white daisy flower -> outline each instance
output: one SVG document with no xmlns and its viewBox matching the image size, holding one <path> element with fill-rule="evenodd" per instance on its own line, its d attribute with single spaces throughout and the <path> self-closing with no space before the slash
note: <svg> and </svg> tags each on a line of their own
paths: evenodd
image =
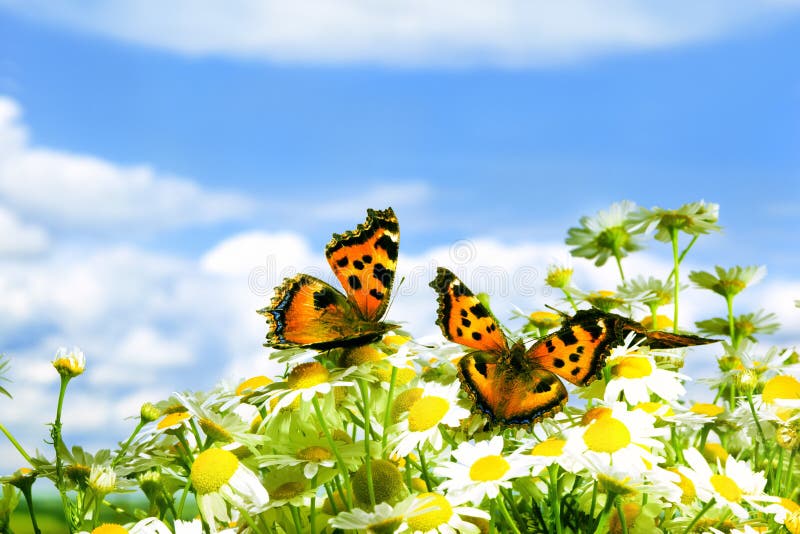
<svg viewBox="0 0 800 534">
<path fill-rule="evenodd" d="M 273 384 L 274 388 L 267 398 L 270 403 L 276 398 L 275 406 L 271 406 L 271 414 L 277 413 L 283 408 L 291 405 L 298 399 L 307 402 L 311 401 L 317 394 L 328 395 L 335 386 L 353 386 L 352 382 L 341 380 L 356 370 L 352 368 L 331 372 L 323 365 L 317 361 L 312 361 L 296 365 L 290 372 L 285 382 L 281 384 Z"/>
<path fill-rule="evenodd" d="M 681 381 L 692 380 L 688 376 L 658 368 L 654 359 L 648 350 L 640 347 L 641 340 L 636 343 L 632 343 L 636 333 L 632 332 L 626 336 L 623 346 L 613 350 L 608 362 L 612 377 L 606 386 L 604 398 L 608 404 L 619 399 L 620 392 L 629 403 L 634 404 L 648 402 L 652 393 L 667 401 L 675 401 L 686 393 Z"/>
<path fill-rule="evenodd" d="M 72 378 L 82 374 L 85 368 L 86 363 L 84 354 L 77 346 L 70 350 L 60 346 L 52 362 L 53 367 L 57 370 L 59 374 L 65 377 Z"/>
<path fill-rule="evenodd" d="M 665 422 L 683 426 L 694 429 L 714 421 L 714 417 L 711 417 L 705 413 L 699 413 L 693 409 L 688 409 L 678 404 L 671 405 L 671 404 L 659 402 L 644 402 L 636 405 L 633 409 L 644 411 Z"/>
<path fill-rule="evenodd" d="M 680 502 L 682 492 L 678 485 L 680 478 L 677 474 L 655 466 L 651 469 L 641 471 L 629 469 L 626 464 L 610 464 L 593 455 L 586 455 L 578 458 L 576 462 L 585 467 L 594 479 L 605 489 L 618 495 L 641 494 L 647 494 L 649 500 L 660 499 L 673 503 Z"/>
<path fill-rule="evenodd" d="M 395 532 L 404 522 L 408 512 L 415 503 L 416 498 L 411 496 L 393 506 L 386 503 L 377 504 L 371 513 L 358 508 L 340 513 L 329 520 L 330 526 L 340 529 L 351 530 L 368 534 L 383 534 Z"/>
<path fill-rule="evenodd" d="M 521 454 L 526 454 L 530 456 L 531 465 L 535 468 L 533 474 L 536 475 L 542 470 L 553 464 L 558 464 L 564 469 L 569 472 L 576 473 L 583 468 L 576 462 L 576 458 L 565 452 L 566 440 L 552 436 L 542 441 L 526 441 L 520 447 L 518 452 Z"/>
<path fill-rule="evenodd" d="M 428 441 L 435 450 L 440 450 L 444 444 L 439 427 L 439 423 L 451 427 L 456 427 L 460 426 L 460 421 L 470 416 L 470 411 L 458 404 L 459 383 L 456 381 L 447 386 L 433 382 L 429 382 L 422 385 L 422 396 L 411 405 L 406 415 L 395 427 L 395 432 L 398 436 L 393 454 L 402 457 L 406 456 L 417 447 Z"/>
<path fill-rule="evenodd" d="M 203 534 L 203 530 L 202 521 L 199 519 L 195 519 L 191 521 L 176 520 L 174 525 L 175 529 L 175 534 Z M 236 534 L 236 528 L 230 528 L 224 530 L 218 531 L 217 534 Z"/>
<path fill-rule="evenodd" d="M 398 531 L 402 533 L 409 532 L 415 534 L 456 534 L 461 533 L 478 534 L 482 531 L 477 525 L 462 518 L 464 516 L 488 520 L 490 516 L 484 511 L 473 507 L 461 506 L 455 506 L 446 496 L 430 492 L 426 492 L 416 496 L 414 504 L 408 512 L 405 525 Z"/>
<path fill-rule="evenodd" d="M 641 410 L 628 411 L 626 403 L 617 402 L 607 406 L 600 406 L 587 411 L 584 415 L 582 425 L 565 431 L 567 438 L 566 451 L 574 457 L 583 455 L 596 456 L 598 460 L 611 464 L 627 465 L 629 469 L 645 470 L 665 460 L 656 453 L 664 448 L 663 442 L 657 439 L 667 435 L 668 429 L 655 427 L 656 418 Z"/>
<path fill-rule="evenodd" d="M 197 504 L 203 519 L 211 525 L 215 525 L 217 520 L 224 522 L 230 521 L 230 515 L 226 506 L 227 502 L 238 508 L 258 513 L 266 509 L 269 499 L 268 493 L 255 474 L 241 464 L 235 454 L 223 449 L 211 448 L 197 455 L 192 465 L 190 478 L 197 494 Z"/>
<path fill-rule="evenodd" d="M 173 534 L 169 527 L 155 517 L 148 517 L 127 528 L 121 525 L 113 523 L 105 523 L 95 528 L 90 532 L 86 531 L 82 531 L 77 534 Z M 175 534 L 184 534 L 177 530 Z"/>
<path fill-rule="evenodd" d="M 478 505 L 486 496 L 492 499 L 498 496 L 500 487 L 510 488 L 512 479 L 529 475 L 532 463 L 530 457 L 518 453 L 503 455 L 503 437 L 495 436 L 490 441 L 470 442 L 461 443 L 452 453 L 457 462 L 447 462 L 434 470 L 436 475 L 445 479 L 438 488 L 447 491 L 449 496 L 459 502 L 470 501 Z"/>
<path fill-rule="evenodd" d="M 698 498 L 702 501 L 707 502 L 713 498 L 718 503 L 726 506 L 740 519 L 747 519 L 749 514 L 742 504 L 758 506 L 757 502 L 767 502 L 775 499 L 765 494 L 766 478 L 760 473 L 754 473 L 747 462 L 735 460 L 732 455 L 728 456 L 724 466 L 718 460 L 717 473 L 714 473 L 698 450 L 693 448 L 684 451 L 684 458 L 690 467 L 678 466 L 679 471 L 692 481 Z"/>
</svg>

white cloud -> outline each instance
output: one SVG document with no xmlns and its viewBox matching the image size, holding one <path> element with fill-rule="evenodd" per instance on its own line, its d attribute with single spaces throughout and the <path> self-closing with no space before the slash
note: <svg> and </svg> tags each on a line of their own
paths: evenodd
<svg viewBox="0 0 800 534">
<path fill-rule="evenodd" d="M 51 3 L 44 0 L 1 0 L 6 5 L 28 15 L 126 41 L 192 55 L 218 55 L 316 63 L 365 62 L 398 65 L 450 65 L 489 64 L 512 65 L 549 64 L 629 50 L 661 48 L 710 39 L 744 27 L 779 20 L 788 10 L 798 7 L 796 2 L 741 0 L 675 0 L 670 2 L 631 0 L 592 1 L 502 0 L 491 2 L 468 0 L 363 2 L 356 0 L 285 2 L 274 0 L 238 0 L 222 3 L 206 0 L 175 0 L 153 4 L 136 1 Z"/>
<path fill-rule="evenodd" d="M 4 207 L 0 206 L 0 256 L 36 255 L 43 252 L 48 248 L 50 241 L 48 234 L 43 228 L 22 222 L 17 215 Z"/>
<path fill-rule="evenodd" d="M 253 203 L 242 195 L 204 190 L 194 182 L 159 172 L 147 165 L 123 166 L 96 157 L 50 148 L 33 146 L 29 141 L 26 127 L 21 121 L 20 107 L 8 98 L 0 97 L 0 199 L 15 212 L 57 227 L 72 227 L 99 232 L 122 228 L 135 233 L 241 218 L 252 211 Z M 37 228 L 26 227 L 29 248 L 46 246 L 46 236 Z M 0 212 L 0 227 L 3 222 Z"/>
</svg>

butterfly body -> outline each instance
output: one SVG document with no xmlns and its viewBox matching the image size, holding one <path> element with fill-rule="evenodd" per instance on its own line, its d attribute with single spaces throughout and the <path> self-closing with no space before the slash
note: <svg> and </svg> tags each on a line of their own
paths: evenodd
<svg viewBox="0 0 800 534">
<path fill-rule="evenodd" d="M 509 343 L 492 314 L 456 276 L 447 269 L 439 268 L 431 285 L 438 293 L 439 308 L 437 322 L 446 338 L 476 350 L 459 359 L 458 371 L 462 386 L 473 401 L 476 409 L 486 415 L 491 423 L 505 426 L 528 425 L 560 412 L 569 397 L 561 379 L 579 386 L 586 386 L 601 375 L 611 348 L 622 344 L 627 334 L 632 331 L 644 335 L 647 343 L 656 348 L 667 348 L 708 343 L 715 341 L 699 337 L 647 331 L 641 324 L 621 316 L 594 309 L 577 311 L 574 316 L 565 319 L 560 329 L 539 340 L 527 349 L 521 341 Z"/>
<path fill-rule="evenodd" d="M 399 241 L 399 225 L 392 208 L 380 211 L 368 210 L 367 219 L 354 230 L 340 234 L 335 234 L 326 248 L 326 256 L 333 271 L 345 289 L 344 294 L 320 279 L 302 273 L 287 279 L 277 288 L 270 305 L 258 312 L 268 318 L 270 325 L 265 345 L 280 349 L 300 347 L 321 350 L 355 347 L 371 343 L 396 326 L 381 321 L 388 307 L 396 267 Z"/>
</svg>

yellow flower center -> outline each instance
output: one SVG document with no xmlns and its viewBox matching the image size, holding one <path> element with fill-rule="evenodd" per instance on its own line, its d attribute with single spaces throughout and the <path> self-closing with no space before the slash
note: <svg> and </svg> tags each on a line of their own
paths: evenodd
<svg viewBox="0 0 800 534">
<path fill-rule="evenodd" d="M 229 451 L 217 448 L 211 448 L 199 454 L 196 458 L 191 468 L 191 481 L 197 491 L 201 495 L 218 491 L 223 485 L 229 481 L 239 466 L 239 462 L 235 455 Z"/>
<path fill-rule="evenodd" d="M 675 414 L 671 407 L 662 403 L 656 402 L 643 402 L 638 404 L 637 404 L 635 408 L 646 412 L 652 414 L 659 412 L 666 407 L 661 416 L 671 416 Z"/>
<path fill-rule="evenodd" d="M 631 435 L 625 424 L 613 417 L 606 417 L 596 420 L 593 424 L 588 427 L 583 437 L 585 443 L 589 449 L 598 452 L 613 453 L 625 447 L 631 443 Z"/>
<path fill-rule="evenodd" d="M 800 534 L 800 511 L 796 511 L 798 512 L 794 512 L 787 517 L 784 523 L 784 525 L 790 534 Z"/>
<path fill-rule="evenodd" d="M 728 459 L 729 453 L 720 445 L 722 444 L 711 442 L 713 443 L 706 443 L 702 451 L 701 452 L 705 459 L 711 463 L 716 463 L 717 459 L 724 463 Z"/>
<path fill-rule="evenodd" d="M 296 457 L 299 459 L 312 462 L 320 462 L 333 459 L 332 452 L 325 447 L 317 446 L 311 446 L 300 450 L 296 453 Z"/>
<path fill-rule="evenodd" d="M 436 396 L 428 396 L 418 400 L 410 407 L 408 419 L 409 425 L 409 430 L 413 432 L 421 432 L 430 429 L 438 424 L 450 408 L 450 404 L 446 399 Z"/>
<path fill-rule="evenodd" d="M 743 492 L 739 487 L 734 480 L 727 476 L 715 474 L 711 476 L 710 482 L 716 491 L 729 502 L 738 502 L 741 500 Z"/>
<path fill-rule="evenodd" d="M 780 498 L 779 504 L 789 512 L 791 513 L 800 512 L 800 505 L 789 499 L 785 498 Z"/>
<path fill-rule="evenodd" d="M 724 412 L 724 408 L 714 404 L 704 403 L 696 403 L 691 407 L 690 411 L 697 414 L 711 417 L 715 417 L 719 415 Z"/>
<path fill-rule="evenodd" d="M 692 503 L 696 497 L 696 490 L 694 485 L 690 479 L 673 467 L 668 470 L 678 475 L 680 479 L 677 484 L 682 493 L 681 499 L 682 503 L 687 505 Z"/>
<path fill-rule="evenodd" d="M 421 531 L 425 532 L 436 529 L 440 526 L 447 524 L 453 514 L 452 507 L 446 498 L 440 495 L 433 493 L 422 493 L 416 497 L 418 502 L 423 500 L 427 501 L 418 508 L 416 513 L 407 519 L 409 527 L 414 531 Z"/>
<path fill-rule="evenodd" d="M 202 417 L 199 421 L 199 425 L 206 435 L 216 441 L 224 443 L 232 442 L 234 438 L 225 428 L 210 420 Z"/>
<path fill-rule="evenodd" d="M 395 532 L 402 523 L 403 519 L 402 517 L 394 517 L 375 523 L 371 523 L 368 527 L 367 531 L 376 534 L 391 534 Z"/>
<path fill-rule="evenodd" d="M 762 396 L 764 402 L 771 403 L 778 399 L 789 399 L 793 400 L 800 399 L 800 381 L 790 376 L 784 375 L 779 375 L 772 378 L 765 384 Z"/>
<path fill-rule="evenodd" d="M 171 427 L 187 419 L 189 419 L 190 415 L 188 412 L 175 412 L 166 415 L 157 425 L 157 429 L 163 429 Z"/>
<path fill-rule="evenodd" d="M 264 386 L 271 384 L 272 380 L 265 376 L 259 375 L 260 376 L 255 376 L 245 380 L 238 385 L 235 392 L 237 396 L 242 396 Z"/>
<path fill-rule="evenodd" d="M 130 532 L 128 530 L 120 525 L 116 524 L 112 524 L 104 524 L 92 530 L 91 534 L 127 534 Z"/>
<path fill-rule="evenodd" d="M 299 495 L 304 491 L 305 487 L 301 482 L 291 481 L 283 484 L 273 489 L 269 492 L 271 497 L 278 500 L 287 499 L 285 500 L 291 499 Z"/>
<path fill-rule="evenodd" d="M 561 316 L 555 313 L 544 311 L 537 311 L 530 314 L 529 317 L 530 323 L 539 328 L 550 329 L 557 327 L 561 322 Z"/>
<path fill-rule="evenodd" d="M 323 383 L 327 381 L 330 375 L 329 371 L 320 363 L 315 361 L 300 364 L 296 366 L 291 370 L 287 379 L 287 383 L 290 388 L 296 390 L 309 388 Z"/>
<path fill-rule="evenodd" d="M 650 376 L 653 370 L 652 365 L 648 358 L 642 357 L 629 356 L 620 359 L 616 365 L 612 369 L 612 374 L 619 377 L 635 379 Z"/>
<path fill-rule="evenodd" d="M 658 314 L 654 323 L 652 315 L 648 315 L 642 319 L 641 323 L 646 329 L 651 330 L 663 330 L 669 328 L 673 326 L 672 320 L 668 317 L 664 315 Z"/>
<path fill-rule="evenodd" d="M 474 462 L 470 468 L 469 472 L 471 480 L 478 481 L 493 481 L 500 480 L 505 473 L 510 469 L 510 464 L 502 457 L 498 455 L 490 455 L 481 458 Z"/>
<path fill-rule="evenodd" d="M 345 350 L 339 362 L 341 367 L 348 367 L 355 366 L 384 359 L 386 356 L 383 352 L 379 351 L 370 345 L 365 345 L 346 350 Z"/>
<path fill-rule="evenodd" d="M 428 491 L 427 483 L 421 478 L 416 477 L 411 479 L 411 489 L 419 493 L 424 493 Z"/>
<path fill-rule="evenodd" d="M 593 421 L 612 416 L 612 409 L 605 407 L 597 407 L 589 410 L 584 414 L 581 420 L 581 426 L 587 426 Z"/>
<path fill-rule="evenodd" d="M 395 386 L 403 386 L 407 384 L 417 376 L 416 372 L 413 368 L 407 367 L 397 368 L 395 379 Z M 392 369 L 394 368 L 391 367 L 375 369 L 374 374 L 383 382 L 389 383 L 391 381 Z"/>
<path fill-rule="evenodd" d="M 541 456 L 556 457 L 561 455 L 566 442 L 563 440 L 555 438 L 550 438 L 535 445 L 529 454 L 536 456 Z"/>
<path fill-rule="evenodd" d="M 410 340 L 410 338 L 405 336 L 395 335 L 387 335 L 383 337 L 382 341 L 386 344 L 397 346 L 401 346 Z"/>
</svg>

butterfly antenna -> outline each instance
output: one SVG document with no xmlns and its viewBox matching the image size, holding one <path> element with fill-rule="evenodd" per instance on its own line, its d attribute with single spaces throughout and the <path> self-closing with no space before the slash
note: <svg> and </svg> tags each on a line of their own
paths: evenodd
<svg viewBox="0 0 800 534">
<path fill-rule="evenodd" d="M 392 306 L 399 291 L 405 281 L 405 276 L 403 276 L 396 285 L 396 287 L 392 289 L 391 297 L 384 316 L 387 315 Z"/>
<path fill-rule="evenodd" d="M 546 307 L 552 310 L 563 317 L 566 318 L 570 317 L 570 315 L 548 304 L 545 304 L 545 308 Z"/>
</svg>

